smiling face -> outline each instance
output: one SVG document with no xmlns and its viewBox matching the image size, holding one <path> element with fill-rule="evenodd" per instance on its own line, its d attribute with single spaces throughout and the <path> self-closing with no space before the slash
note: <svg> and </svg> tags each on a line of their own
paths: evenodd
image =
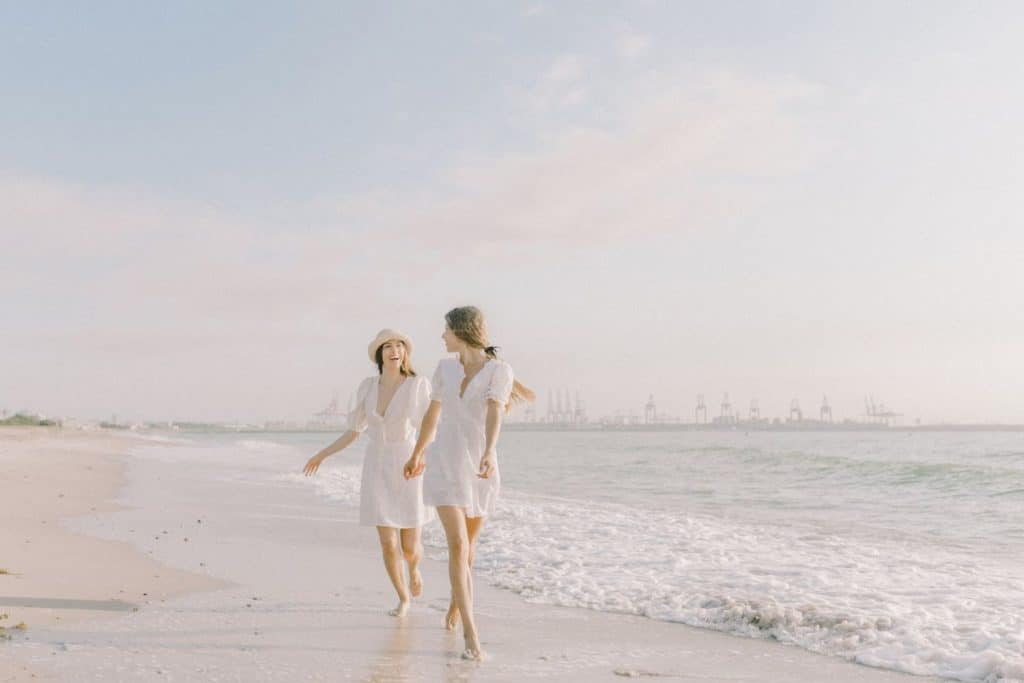
<svg viewBox="0 0 1024 683">
<path fill-rule="evenodd" d="M 383 373 L 386 368 L 390 370 L 397 370 L 404 375 L 415 375 L 410 366 L 408 350 L 404 342 L 400 340 L 387 340 L 377 349 L 376 356 L 376 361 L 380 372 Z"/>
<path fill-rule="evenodd" d="M 406 348 L 404 342 L 397 340 L 387 340 L 381 347 L 382 362 L 387 366 L 396 366 L 400 367 L 406 356 Z"/>
</svg>

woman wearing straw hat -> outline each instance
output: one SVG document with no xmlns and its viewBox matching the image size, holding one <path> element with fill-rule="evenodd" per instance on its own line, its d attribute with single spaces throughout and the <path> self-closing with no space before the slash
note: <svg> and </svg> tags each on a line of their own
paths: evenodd
<svg viewBox="0 0 1024 683">
<path fill-rule="evenodd" d="M 483 315 L 476 307 L 467 306 L 452 309 L 445 315 L 446 326 L 442 337 L 447 351 L 459 356 L 440 361 L 431 384 L 430 405 L 424 417 L 418 440 L 404 469 L 407 478 L 414 481 L 424 472 L 424 499 L 426 504 L 436 506 L 447 537 L 452 598 L 445 625 L 452 631 L 458 619 L 462 620 L 465 643 L 464 658 L 478 660 L 484 659 L 473 615 L 472 567 L 475 545 L 486 515 L 493 511 L 500 485 L 496 447 L 503 413 L 511 407 L 513 401 L 533 400 L 534 393 L 514 379 L 511 367 L 497 358 L 496 347 L 490 345 Z M 424 455 L 432 440 L 428 458 Z"/>
<path fill-rule="evenodd" d="M 416 441 L 416 431 L 429 404 L 430 387 L 427 379 L 416 376 L 411 364 L 412 344 L 408 337 L 394 330 L 386 329 L 378 333 L 368 346 L 369 359 L 377 365 L 378 375 L 365 378 L 358 387 L 356 404 L 348 417 L 348 429 L 341 437 L 308 460 L 304 469 L 306 476 L 313 475 L 325 459 L 352 444 L 363 431 L 369 431 L 370 439 L 363 464 L 360 497 L 360 526 L 377 526 L 386 570 L 399 598 L 399 605 L 388 614 L 405 616 L 412 598 L 422 593 L 422 581 L 418 566 L 423 554 L 419 528 L 433 515 L 423 506 L 422 487 L 420 481 L 409 481 L 403 475 L 403 467 Z M 403 556 L 408 566 L 408 585 L 405 579 L 402 563 Z"/>
</svg>

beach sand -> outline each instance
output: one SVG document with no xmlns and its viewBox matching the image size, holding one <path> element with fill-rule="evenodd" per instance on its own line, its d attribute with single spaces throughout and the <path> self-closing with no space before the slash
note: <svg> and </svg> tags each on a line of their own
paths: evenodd
<svg viewBox="0 0 1024 683">
<path fill-rule="evenodd" d="M 490 659 L 482 664 L 461 661 L 462 638 L 440 627 L 449 596 L 446 563 L 427 559 L 423 566 L 425 592 L 404 620 L 385 615 L 396 599 L 382 569 L 375 531 L 356 526 L 356 510 L 318 498 L 311 487 L 286 476 L 254 478 L 234 468 L 181 454 L 173 445 L 152 445 L 130 436 L 0 428 L 1 515 L 0 567 L 14 573 L 0 576 L 0 612 L 11 615 L 4 623 L 28 625 L 0 644 L 0 681 L 256 681 L 349 680 L 372 681 L 593 681 L 638 678 L 713 681 L 907 681 L 924 679 L 873 669 L 770 641 L 748 639 L 639 617 L 525 603 L 518 595 L 478 583 L 475 587 L 479 628 Z"/>
<path fill-rule="evenodd" d="M 79 516 L 117 512 L 121 507 L 112 501 L 123 481 L 124 461 L 134 440 L 101 432 L 68 432 L 52 428 L 14 427 L 0 429 L 0 562 L 0 615 L 7 615 L 0 622 L 14 641 L 30 639 L 40 630 L 79 621 L 115 617 L 156 602 L 161 602 L 186 593 L 220 587 L 223 583 L 207 576 L 170 569 L 125 541 L 98 539 L 70 531 L 62 521 Z M 21 650 L 14 642 L 0 642 L 0 680 L 50 680 L 46 666 L 27 667 Z"/>
</svg>

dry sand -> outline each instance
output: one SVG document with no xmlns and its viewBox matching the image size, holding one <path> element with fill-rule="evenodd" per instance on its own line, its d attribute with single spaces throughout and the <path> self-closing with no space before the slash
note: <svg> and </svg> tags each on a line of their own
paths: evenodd
<svg viewBox="0 0 1024 683">
<path fill-rule="evenodd" d="M 0 427 L 0 560 L 0 615 L 6 615 L 0 626 L 9 629 L 24 623 L 24 631 L 5 633 L 15 639 L 30 638 L 38 629 L 76 621 L 122 615 L 148 603 L 164 601 L 189 592 L 215 588 L 224 584 L 207 576 L 167 568 L 125 541 L 103 540 L 71 532 L 61 521 L 79 516 L 120 510 L 111 500 L 121 484 L 125 457 L 135 440 L 102 432 L 66 432 L 56 428 Z M 22 661 L 0 667 L 0 680 L 48 680 L 46 667 L 27 668 Z M 7 663 L 19 654 L 13 643 L 0 643 L 0 662 Z"/>
</svg>

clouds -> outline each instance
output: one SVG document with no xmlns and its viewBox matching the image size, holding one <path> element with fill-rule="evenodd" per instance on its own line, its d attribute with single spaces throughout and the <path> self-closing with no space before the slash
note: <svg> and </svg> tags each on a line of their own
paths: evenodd
<svg viewBox="0 0 1024 683">
<path fill-rule="evenodd" d="M 11 239 L 18 247 L 5 252 L 4 286 L 46 293 L 52 308 L 9 312 L 23 351 L 105 366 L 117 359 L 141 372 L 147 360 L 172 358 L 190 368 L 189 383 L 231 369 L 232 383 L 246 385 L 244 366 L 217 361 L 228 348 L 260 365 L 281 364 L 294 348 L 318 348 L 332 335 L 361 340 L 362 326 L 350 322 L 400 308 L 412 281 L 434 282 L 443 290 L 460 278 L 459 271 L 438 270 L 448 263 L 487 264 L 495 277 L 511 279 L 520 259 L 540 246 L 554 268 L 571 250 L 607 247 L 643 236 L 713 228 L 715 212 L 724 201 L 739 209 L 725 178 L 730 174 L 786 172 L 798 148 L 810 148 L 787 109 L 812 96 L 810 88 L 789 82 L 768 85 L 717 73 L 684 79 L 669 74 L 642 99 L 622 101 L 616 126 L 573 126 L 519 154 L 459 155 L 444 173 L 413 193 L 380 190 L 281 206 L 271 213 L 253 214 L 124 188 L 91 186 L 6 174 L 0 181 L 0 201 L 16 221 Z M 541 76 L 554 87 L 577 87 L 587 75 L 581 58 L 557 59 Z M 47 263 L 56 268 L 44 277 L 42 267 Z M 163 377 L 171 385 L 184 378 Z"/>
<path fill-rule="evenodd" d="M 811 163 L 819 145 L 801 130 L 797 114 L 803 105 L 818 96 L 814 86 L 789 79 L 775 83 L 755 82 L 730 73 L 719 72 L 694 76 L 665 74 L 643 99 L 619 102 L 619 123 L 613 127 L 571 126 L 533 151 L 492 157 L 467 157 L 447 172 L 437 190 L 411 203 L 394 196 L 372 210 L 377 223 L 391 225 L 398 235 L 436 245 L 521 247 L 531 243 L 588 245 L 667 231 L 705 229 L 724 201 L 735 211 L 743 207 L 734 190 L 751 176 L 773 176 L 795 172 Z M 580 76 L 578 61 L 565 59 L 549 71 L 570 82 Z"/>
<path fill-rule="evenodd" d="M 576 107 L 584 103 L 587 98 L 587 90 L 584 80 L 584 61 L 579 55 L 565 54 L 556 58 L 542 73 L 531 91 L 526 94 L 527 103 L 535 114 L 542 115 L 555 110 Z"/>
<path fill-rule="evenodd" d="M 375 273 L 359 243 L 347 243 L 343 235 L 297 231 L 290 222 L 271 222 L 252 215 L 117 188 L 83 187 L 54 180 L 13 178 L 8 173 L 0 183 L 0 201 L 17 219 L 5 225 L 0 274 L 8 304 L 0 314 L 6 334 L 0 372 L 6 379 L 0 401 L 7 408 L 29 408 L 49 413 L 95 416 L 113 413 L 130 416 L 243 419 L 253 415 L 306 414 L 295 402 L 317 402 L 336 385 L 337 354 L 329 349 L 341 339 L 361 340 L 363 329 L 347 322 L 367 316 L 400 292 L 365 295 Z M 311 378 L 322 377 L 320 388 L 305 396 Z M 363 364 L 352 364 L 346 372 L 359 373 Z"/>
<path fill-rule="evenodd" d="M 652 43 L 652 39 L 648 36 L 625 28 L 620 34 L 616 40 L 616 48 L 619 55 L 625 59 L 634 60 L 645 56 L 649 53 Z"/>
<path fill-rule="evenodd" d="M 292 231 L 287 224 L 271 224 L 256 216 L 240 214 L 200 204 L 145 195 L 126 189 L 79 186 L 52 180 L 14 178 L 8 175 L 0 179 L 0 201 L 13 218 L 4 234 L 9 247 L 3 251 L 3 286 L 22 295 L 48 296 L 78 312 L 86 311 L 97 328 L 134 328 L 152 324 L 154 331 L 180 325 L 192 330 L 229 328 L 242 335 L 254 327 L 265 330 L 271 320 L 290 324 L 337 307 L 359 280 L 358 259 L 349 259 L 354 267 L 345 272 L 346 255 L 340 237 Z M 40 324 L 40 320 L 22 320 L 16 327 L 28 333 Z"/>
<path fill-rule="evenodd" d="M 524 16 L 529 18 L 538 17 L 546 13 L 547 9 L 542 3 L 534 3 L 529 5 L 528 5 L 524 11 Z"/>
<path fill-rule="evenodd" d="M 197 417 L 302 417 L 365 370 L 364 338 L 380 327 L 399 325 L 418 338 L 436 339 L 438 317 L 449 304 L 480 303 L 534 385 L 581 386 L 596 413 L 620 408 L 653 390 L 666 409 L 676 409 L 665 396 L 718 393 L 749 394 L 786 406 L 791 392 L 828 393 L 842 411 L 841 387 L 856 399 L 872 390 L 903 409 L 917 390 L 936 414 L 960 404 L 956 391 L 974 390 L 972 405 L 1005 406 L 971 383 L 1024 334 L 1008 313 L 1021 287 L 1019 220 L 1019 92 L 1001 87 L 1017 43 L 1008 43 L 974 69 L 984 50 L 960 40 L 956 59 L 929 60 L 927 44 L 884 43 L 885 55 L 844 52 L 837 68 L 816 42 L 827 38 L 854 50 L 873 29 L 847 35 L 834 27 L 800 46 L 801 23 L 787 22 L 786 41 L 751 29 L 736 37 L 734 16 L 711 12 L 728 29 L 715 44 L 712 24 L 661 21 L 647 5 L 625 20 L 525 4 L 473 25 L 440 61 L 423 64 L 421 47 L 380 53 L 398 26 L 366 37 L 374 44 L 361 63 L 328 51 L 337 36 L 315 45 L 315 64 L 287 51 L 276 69 L 330 76 L 330 88 L 380 127 L 322 111 L 311 100 L 279 98 L 271 109 L 295 114 L 279 129 L 228 97 L 222 114 L 253 130 L 269 131 L 283 148 L 297 120 L 308 128 L 284 165 L 213 145 L 185 165 L 227 176 L 201 191 L 167 180 L 167 170 L 83 172 L 87 159 L 71 167 L 0 162 L 0 209 L 5 217 L 0 258 L 5 354 L 0 359 L 0 407 L 29 396 L 40 410 L 74 413 Z M 1024 381 L 1019 362 L 999 361 L 1003 395 Z M 636 330 L 648 332 L 659 346 L 637 350 Z M 140 121 L 131 141 L 162 134 Z M 387 68 L 347 70 L 388 56 Z M 268 95 L 248 73 L 254 99 Z M 363 174 L 370 156 L 380 159 L 376 173 Z M 392 111 L 409 111 L 399 127 Z"/>
</svg>

